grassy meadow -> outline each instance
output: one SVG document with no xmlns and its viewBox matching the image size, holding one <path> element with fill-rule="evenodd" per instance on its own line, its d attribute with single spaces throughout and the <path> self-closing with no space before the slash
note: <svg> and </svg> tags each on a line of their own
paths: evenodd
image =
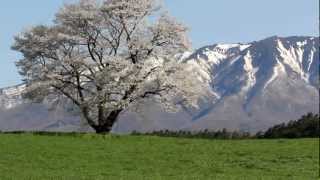
<svg viewBox="0 0 320 180">
<path fill-rule="evenodd" d="M 91 134 L 54 136 L 27 134 L 0 134 L 0 180 L 15 179 L 22 180 L 44 179 L 73 180 L 117 179 L 130 180 L 148 179 L 152 180 L 181 179 L 190 180 L 204 179 L 251 180 L 270 180 L 285 179 L 310 180 L 319 178 L 319 139 L 295 139 L 257 140 L 221 140 L 199 139 L 169 138 L 150 136 L 133 136 L 97 135 Z"/>
</svg>

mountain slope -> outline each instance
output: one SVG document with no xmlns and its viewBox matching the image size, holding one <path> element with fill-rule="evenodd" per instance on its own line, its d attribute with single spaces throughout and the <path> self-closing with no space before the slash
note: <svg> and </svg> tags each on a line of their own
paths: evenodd
<svg viewBox="0 0 320 180">
<path fill-rule="evenodd" d="M 167 129 L 174 130 L 183 129 L 187 130 L 218 129 L 224 128 L 242 130 L 254 132 L 265 129 L 275 124 L 298 118 L 307 112 L 318 112 L 319 96 L 319 38 L 311 37 L 290 37 L 286 38 L 276 37 L 271 37 L 266 39 L 246 44 L 218 44 L 201 48 L 192 53 L 186 53 L 181 56 L 183 62 L 192 64 L 202 83 L 207 86 L 211 94 L 210 98 L 201 102 L 201 108 L 198 110 L 182 108 L 180 112 L 175 114 L 165 112 L 157 105 L 152 102 L 148 102 L 143 106 L 140 114 L 127 112 L 122 114 L 119 120 L 114 126 L 113 131 L 118 132 L 128 132 L 133 130 L 144 131 Z M 21 99 L 20 95 L 23 90 L 24 86 L 18 86 L 0 91 L 0 130 L 24 129 L 59 130 L 79 130 L 80 122 L 79 118 L 69 114 L 63 106 L 55 110 L 48 111 L 46 105 L 34 104 Z M 31 112 L 32 116 L 28 117 Z"/>
<path fill-rule="evenodd" d="M 32 103 L 22 98 L 22 94 L 25 88 L 24 84 L 11 87 L 0 89 L 0 131 L 15 131 L 19 130 L 28 131 L 34 130 L 63 131 L 78 131 L 80 126 L 80 118 L 71 113 L 67 112 L 63 106 L 59 106 L 55 109 L 50 109 L 47 103 L 38 104 L 40 103 Z"/>
<path fill-rule="evenodd" d="M 203 127 L 227 128 L 255 131 L 267 128 L 271 125 L 287 120 L 294 119 L 309 111 L 318 112 L 319 96 L 318 92 L 319 82 L 319 39 L 310 37 L 292 37 L 286 38 L 273 37 L 260 41 L 251 43 L 246 45 L 230 46 L 225 45 L 225 49 L 219 52 L 220 45 L 216 45 L 196 52 L 189 61 L 194 64 L 198 64 L 204 61 L 209 65 L 206 67 L 202 65 L 200 70 L 212 74 L 208 80 L 213 86 L 212 91 L 219 97 L 217 102 L 213 102 L 204 112 L 194 118 L 194 122 L 187 128 L 196 129 L 203 129 Z M 226 57 L 221 59 L 209 54 L 218 53 Z"/>
</svg>

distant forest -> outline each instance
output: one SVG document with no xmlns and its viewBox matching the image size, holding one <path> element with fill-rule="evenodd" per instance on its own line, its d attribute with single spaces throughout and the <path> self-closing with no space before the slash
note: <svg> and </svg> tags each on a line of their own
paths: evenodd
<svg viewBox="0 0 320 180">
<path fill-rule="evenodd" d="M 294 121 L 290 121 L 286 124 L 284 123 L 277 125 L 274 126 L 270 128 L 266 131 L 257 133 L 256 137 L 269 138 L 302 138 L 315 137 L 319 137 L 320 135 L 319 118 L 319 114 L 308 113 L 307 115 L 303 115 L 300 119 Z"/>
<path fill-rule="evenodd" d="M 167 137 L 174 137 L 197 138 L 220 139 L 233 139 L 266 138 L 315 138 L 320 136 L 319 118 L 318 114 L 309 113 L 304 115 L 298 120 L 292 120 L 287 123 L 278 124 L 270 128 L 265 131 L 261 131 L 255 134 L 250 134 L 249 132 L 233 131 L 229 131 L 225 129 L 220 130 L 216 131 L 210 130 L 206 130 L 194 132 L 188 131 L 173 131 L 165 130 L 157 131 L 146 133 L 133 132 L 132 135 L 151 135 Z"/>
</svg>

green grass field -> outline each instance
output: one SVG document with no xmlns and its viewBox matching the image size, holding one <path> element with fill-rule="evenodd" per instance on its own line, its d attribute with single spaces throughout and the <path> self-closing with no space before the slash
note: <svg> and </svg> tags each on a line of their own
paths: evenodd
<svg viewBox="0 0 320 180">
<path fill-rule="evenodd" d="M 13 135 L 9 134 L 1 134 L 0 139 L 0 180 L 13 179 L 21 180 L 28 179 L 54 179 L 77 180 L 86 179 L 90 180 L 99 179 L 123 179 L 133 180 L 148 179 L 152 180 L 163 179 L 228 179 L 253 180 L 266 179 L 270 180 L 285 179 L 310 180 L 319 179 L 319 139 L 279 140 L 213 140 L 197 139 L 167 138 L 143 136 L 101 136 L 88 134 L 72 136 L 44 136 L 28 134 Z"/>
</svg>

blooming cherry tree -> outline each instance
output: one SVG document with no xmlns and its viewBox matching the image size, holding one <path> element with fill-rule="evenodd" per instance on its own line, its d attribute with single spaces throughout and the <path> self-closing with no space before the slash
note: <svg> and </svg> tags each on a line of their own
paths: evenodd
<svg viewBox="0 0 320 180">
<path fill-rule="evenodd" d="M 176 55 L 190 49 L 190 44 L 186 34 L 187 28 L 167 14 L 161 14 L 160 2 L 155 0 L 82 0 L 76 3 L 64 5 L 56 15 L 53 26 L 38 25 L 15 37 L 15 43 L 12 48 L 22 53 L 24 57 L 16 63 L 27 85 L 27 97 L 34 100 L 49 100 L 54 101 L 60 98 L 66 98 L 77 106 L 82 116 L 97 133 L 108 133 L 122 111 L 132 108 L 147 99 L 151 99 L 162 104 L 167 110 L 175 110 L 178 105 L 197 107 L 198 98 L 202 95 L 202 88 L 190 66 L 177 60 Z"/>
</svg>

